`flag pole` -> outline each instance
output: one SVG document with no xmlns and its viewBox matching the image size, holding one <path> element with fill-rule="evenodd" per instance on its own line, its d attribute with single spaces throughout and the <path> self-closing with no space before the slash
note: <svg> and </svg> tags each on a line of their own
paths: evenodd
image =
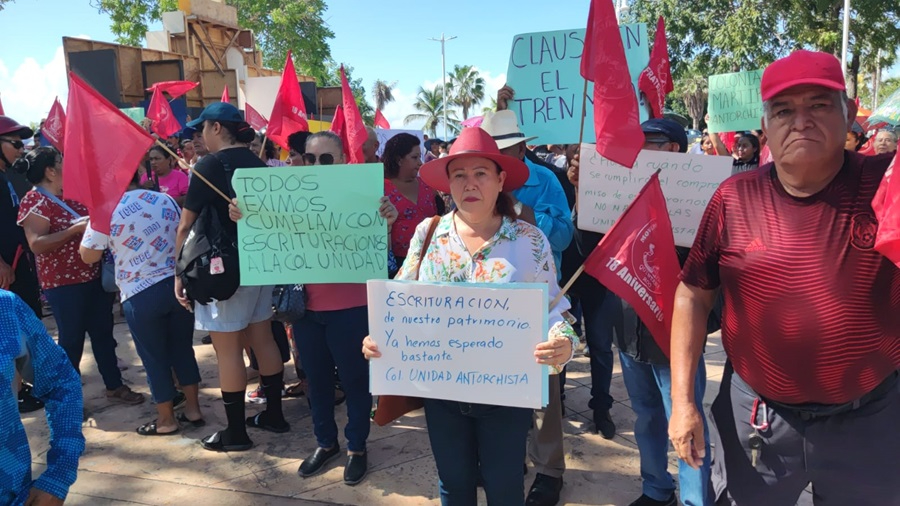
<svg viewBox="0 0 900 506">
<path fill-rule="evenodd" d="M 260 150 L 258 156 L 261 160 L 264 154 L 267 138 L 267 134 L 263 134 L 262 141 Z"/>
<path fill-rule="evenodd" d="M 551 309 L 557 305 L 578 278 L 585 270 L 584 264 L 582 264 L 569 280 L 566 284 L 552 301 L 549 307 Z"/>
<path fill-rule="evenodd" d="M 587 95 L 588 81 L 589 80 L 585 79 L 582 100 L 583 98 L 583 103 L 581 119 L 579 138 L 579 147 L 583 142 L 584 128 L 585 124 L 586 114 L 586 101 Z"/>
<path fill-rule="evenodd" d="M 192 171 L 192 176 L 196 176 L 230 204 L 232 200 L 201 174 L 197 171 Z M 190 170 L 190 165 L 182 158 L 174 152 L 164 143 L 157 139 L 156 138 L 155 143 L 171 155 L 176 158 L 180 166 L 186 169 Z"/>
</svg>

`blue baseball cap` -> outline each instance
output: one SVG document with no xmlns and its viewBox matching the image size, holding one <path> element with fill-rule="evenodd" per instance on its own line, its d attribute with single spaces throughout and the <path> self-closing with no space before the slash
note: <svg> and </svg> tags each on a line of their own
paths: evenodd
<svg viewBox="0 0 900 506">
<path fill-rule="evenodd" d="M 665 137 L 670 141 L 678 144 L 680 152 L 685 153 L 687 150 L 687 136 L 683 127 L 673 120 L 662 118 L 657 118 L 646 121 L 640 125 L 644 134 L 659 134 Z"/>
<path fill-rule="evenodd" d="M 216 102 L 204 108 L 199 117 L 187 123 L 187 128 L 196 129 L 203 124 L 206 120 L 213 121 L 243 123 L 244 119 L 239 110 L 233 104 L 222 102 Z"/>
</svg>

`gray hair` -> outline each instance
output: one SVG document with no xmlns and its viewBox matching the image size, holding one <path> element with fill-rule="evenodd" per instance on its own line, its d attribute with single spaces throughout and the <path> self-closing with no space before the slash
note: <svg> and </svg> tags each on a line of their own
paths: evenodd
<svg viewBox="0 0 900 506">
<path fill-rule="evenodd" d="M 308 150 L 310 143 L 317 139 L 321 139 L 320 138 L 329 140 L 337 145 L 340 152 L 343 152 L 343 144 L 339 136 L 333 132 L 328 130 L 324 130 L 319 132 L 311 134 L 306 141 L 306 146 Z"/>
<path fill-rule="evenodd" d="M 849 98 L 846 91 L 834 91 L 838 96 L 838 102 L 840 103 L 842 112 L 844 119 L 848 116 L 849 111 L 848 106 Z M 771 99 L 763 102 L 763 111 L 764 109 L 763 122 L 764 126 L 768 129 L 769 115 L 771 111 Z"/>
</svg>

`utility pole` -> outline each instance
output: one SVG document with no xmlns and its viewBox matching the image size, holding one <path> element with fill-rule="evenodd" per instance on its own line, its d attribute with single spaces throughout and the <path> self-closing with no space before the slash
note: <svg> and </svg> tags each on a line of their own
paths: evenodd
<svg viewBox="0 0 900 506">
<path fill-rule="evenodd" d="M 847 73 L 847 55 L 849 39 L 850 17 L 851 12 L 850 9 L 850 0 L 844 0 L 843 19 L 843 28 L 842 43 L 841 62 L 842 70 L 846 79 Z"/>
<path fill-rule="evenodd" d="M 444 135 L 444 141 L 448 141 L 447 111 L 448 107 L 446 91 L 446 77 L 445 44 L 446 42 L 457 38 L 455 35 L 448 38 L 442 33 L 440 39 L 433 38 L 429 39 L 441 43 L 442 67 L 442 91 L 443 113 Z"/>
</svg>

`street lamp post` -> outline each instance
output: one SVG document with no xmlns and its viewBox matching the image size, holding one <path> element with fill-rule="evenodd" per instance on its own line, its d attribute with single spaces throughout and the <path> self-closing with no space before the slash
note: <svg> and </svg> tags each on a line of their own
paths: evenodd
<svg viewBox="0 0 900 506">
<path fill-rule="evenodd" d="M 844 0 L 843 19 L 842 47 L 841 58 L 841 63 L 843 72 L 846 79 L 847 71 L 847 55 L 849 39 L 850 17 L 851 12 L 850 7 L 850 0 Z"/>
<path fill-rule="evenodd" d="M 442 97 L 444 132 L 444 140 L 446 141 L 448 137 L 447 114 L 447 108 L 448 108 L 446 92 L 446 75 L 447 77 L 445 59 L 445 43 L 458 37 L 453 36 L 446 38 L 443 32 L 440 39 L 432 38 L 428 40 L 436 41 L 441 43 L 442 67 Z"/>
</svg>

